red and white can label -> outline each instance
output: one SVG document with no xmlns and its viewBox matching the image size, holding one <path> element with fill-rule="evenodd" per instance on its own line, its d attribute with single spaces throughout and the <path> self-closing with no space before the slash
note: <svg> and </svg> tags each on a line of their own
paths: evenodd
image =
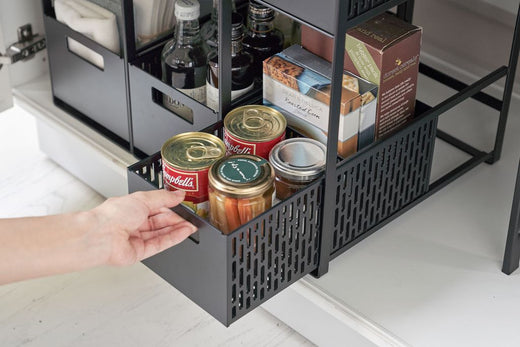
<svg viewBox="0 0 520 347">
<path fill-rule="evenodd" d="M 224 141 L 226 148 L 226 155 L 237 154 L 251 154 L 256 155 L 268 160 L 270 151 L 276 144 L 285 139 L 285 131 L 278 137 L 269 141 L 261 142 L 253 142 L 237 138 L 230 134 L 228 130 L 224 128 Z"/>
<path fill-rule="evenodd" d="M 174 168 L 163 162 L 163 182 L 166 190 L 182 190 L 186 191 L 186 195 L 185 200 L 196 204 L 202 202 L 208 201 L 209 198 L 208 193 L 208 174 L 209 168 L 203 169 L 199 171 L 187 171 Z"/>
</svg>

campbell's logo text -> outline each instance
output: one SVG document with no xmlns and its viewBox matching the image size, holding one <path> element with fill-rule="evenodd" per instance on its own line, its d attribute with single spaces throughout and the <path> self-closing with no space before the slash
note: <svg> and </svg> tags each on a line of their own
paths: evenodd
<svg viewBox="0 0 520 347">
<path fill-rule="evenodd" d="M 252 147 L 248 147 L 246 144 L 244 145 L 237 143 L 232 139 L 229 138 L 229 136 L 224 136 L 224 142 L 228 153 L 241 154 L 253 154 L 252 151 Z"/>
<path fill-rule="evenodd" d="M 187 190 L 197 190 L 197 186 L 195 178 L 196 177 L 178 175 L 178 176 L 173 175 L 169 173 L 165 170 L 164 173 L 164 181 L 170 185 L 180 189 Z"/>
</svg>

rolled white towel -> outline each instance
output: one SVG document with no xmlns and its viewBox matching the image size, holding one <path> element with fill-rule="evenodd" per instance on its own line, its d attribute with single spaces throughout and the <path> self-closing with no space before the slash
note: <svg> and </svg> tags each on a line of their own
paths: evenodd
<svg viewBox="0 0 520 347">
<path fill-rule="evenodd" d="M 175 24 L 174 9 L 175 0 L 133 0 L 135 29 L 136 33 L 136 42 L 139 47 L 154 40 L 161 35 L 172 30 Z"/>
<path fill-rule="evenodd" d="M 119 55 L 120 51 L 119 34 L 115 15 L 111 12 L 95 4 L 85 0 L 55 0 L 54 6 L 57 20 L 67 25 L 72 29 L 83 34 L 106 48 Z M 103 69 L 104 65 L 103 59 L 101 55 L 80 43 L 74 40 L 69 39 L 68 44 L 71 51 Z"/>
</svg>

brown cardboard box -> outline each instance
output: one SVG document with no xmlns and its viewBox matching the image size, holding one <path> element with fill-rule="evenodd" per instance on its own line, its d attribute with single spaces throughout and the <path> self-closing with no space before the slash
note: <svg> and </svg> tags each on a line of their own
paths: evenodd
<svg viewBox="0 0 520 347">
<path fill-rule="evenodd" d="M 390 14 L 385 13 L 353 28 L 347 32 L 345 44 L 344 66 L 345 70 L 349 71 L 379 86 L 376 126 L 376 138 L 382 137 L 402 126 L 413 118 L 414 113 L 422 29 L 406 22 Z M 304 48 L 330 61 L 332 57 L 333 45 L 332 39 L 306 26 L 302 26 L 302 44 Z"/>
</svg>

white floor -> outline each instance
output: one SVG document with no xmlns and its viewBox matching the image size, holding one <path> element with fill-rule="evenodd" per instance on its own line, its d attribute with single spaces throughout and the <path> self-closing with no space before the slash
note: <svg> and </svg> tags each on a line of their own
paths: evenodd
<svg viewBox="0 0 520 347">
<path fill-rule="evenodd" d="M 221 346 L 311 346 L 310 342 L 262 309 L 256 310 L 234 324 L 230 328 L 226 328 L 143 265 L 138 264 L 127 268 L 97 268 L 87 271 L 33 280 L 0 286 L 0 346 Z M 39 151 L 34 118 L 18 107 L 0 114 L 0 218 L 53 214 L 91 208 L 103 201 L 103 197 L 78 180 Z"/>
</svg>

